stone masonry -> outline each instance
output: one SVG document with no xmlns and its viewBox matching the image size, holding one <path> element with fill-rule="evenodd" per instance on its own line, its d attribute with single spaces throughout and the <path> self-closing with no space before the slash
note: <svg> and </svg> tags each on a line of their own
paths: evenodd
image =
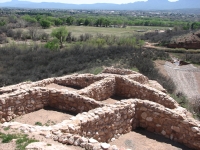
<svg viewBox="0 0 200 150">
<path fill-rule="evenodd" d="M 117 146 L 106 144 L 112 140 L 117 139 L 120 135 L 128 133 L 138 127 L 160 134 L 166 137 L 179 142 L 193 149 L 200 149 L 200 122 L 192 118 L 188 111 L 180 106 L 175 100 L 166 94 L 164 89 L 157 83 L 157 86 L 148 80 L 148 78 L 139 73 L 124 69 L 106 68 L 100 75 L 85 74 L 79 75 L 77 74 L 69 75 L 62 77 L 46 79 L 38 82 L 26 82 L 15 85 L 0 88 L 0 120 L 3 127 L 9 126 L 12 128 L 16 128 L 25 132 L 34 132 L 43 135 L 47 138 L 52 138 L 56 141 L 66 144 L 80 146 L 86 149 L 97 149 L 95 150 L 107 149 L 111 150 L 118 149 Z M 48 127 L 43 126 L 41 127 L 37 126 L 25 125 L 15 122 L 8 122 L 19 116 L 41 109 L 46 106 L 49 106 L 61 110 L 78 114 L 69 120 L 65 120 L 61 123 Z M 44 87 L 52 83 L 78 89 L 77 91 L 64 90 L 60 90 Z M 105 104 L 103 101 L 113 96 L 123 97 L 123 99 L 114 104 Z"/>
</svg>

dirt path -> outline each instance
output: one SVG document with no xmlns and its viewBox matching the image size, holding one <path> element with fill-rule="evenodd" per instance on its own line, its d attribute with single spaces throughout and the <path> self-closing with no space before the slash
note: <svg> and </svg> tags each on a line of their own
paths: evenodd
<svg viewBox="0 0 200 150">
<path fill-rule="evenodd" d="M 199 82 L 200 76 L 200 70 L 199 68 L 195 68 L 193 65 L 177 66 L 169 62 L 166 62 L 164 66 L 164 67 L 168 74 L 173 80 L 175 83 L 177 87 L 177 91 L 183 92 L 190 100 L 195 97 L 196 97 L 200 96 L 200 80 Z"/>
</svg>

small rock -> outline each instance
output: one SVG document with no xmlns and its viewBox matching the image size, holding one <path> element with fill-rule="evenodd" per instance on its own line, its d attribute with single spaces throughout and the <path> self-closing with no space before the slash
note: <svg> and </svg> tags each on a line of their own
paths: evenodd
<svg viewBox="0 0 200 150">
<path fill-rule="evenodd" d="M 199 128 L 197 127 L 193 127 L 191 128 L 193 132 L 199 132 Z"/>
<path fill-rule="evenodd" d="M 142 118 L 145 119 L 146 119 L 147 115 L 146 111 L 145 113 L 144 111 L 141 115 Z"/>
<path fill-rule="evenodd" d="M 151 117 L 147 117 L 146 120 L 150 122 L 154 119 Z"/>
<path fill-rule="evenodd" d="M 98 143 L 98 141 L 92 138 L 90 140 L 89 138 L 89 143 Z"/>
<path fill-rule="evenodd" d="M 166 132 L 164 130 L 160 133 L 162 133 L 162 135 L 166 135 Z"/>
<path fill-rule="evenodd" d="M 101 143 L 101 147 L 106 150 L 110 147 L 110 144 L 105 143 Z"/>
</svg>

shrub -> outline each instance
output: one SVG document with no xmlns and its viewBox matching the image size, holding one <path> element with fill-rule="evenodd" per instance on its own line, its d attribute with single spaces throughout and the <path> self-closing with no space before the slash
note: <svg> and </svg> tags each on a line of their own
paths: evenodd
<svg viewBox="0 0 200 150">
<path fill-rule="evenodd" d="M 48 34 L 44 32 L 40 34 L 40 40 L 43 41 L 47 42 L 49 39 L 49 34 Z"/>
<path fill-rule="evenodd" d="M 45 48 L 47 48 L 51 50 L 58 50 L 59 48 L 59 41 L 56 39 L 52 39 L 54 40 L 49 41 L 45 44 Z"/>
<path fill-rule="evenodd" d="M 0 35 L 0 44 L 8 43 L 7 37 L 3 35 Z"/>
<path fill-rule="evenodd" d="M 35 125 L 42 126 L 42 123 L 40 122 L 36 122 Z"/>
<path fill-rule="evenodd" d="M 51 22 L 45 19 L 41 19 L 43 20 L 40 20 L 40 25 L 44 28 L 49 28 L 51 26 Z"/>
</svg>

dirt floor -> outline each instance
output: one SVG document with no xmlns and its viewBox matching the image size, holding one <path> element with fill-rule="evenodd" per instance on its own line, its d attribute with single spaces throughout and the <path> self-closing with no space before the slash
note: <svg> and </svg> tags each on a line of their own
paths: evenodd
<svg viewBox="0 0 200 150">
<path fill-rule="evenodd" d="M 53 125 L 59 123 L 60 123 L 64 120 L 67 120 L 74 116 L 71 114 L 66 113 L 62 112 L 60 112 L 53 110 L 44 109 L 40 109 L 40 110 L 34 112 L 18 117 L 12 121 L 23 123 L 24 124 L 34 125 L 38 122 L 43 124 L 41 125 L 48 125 L 46 126 Z"/>
<path fill-rule="evenodd" d="M 53 88 L 61 90 L 59 89 L 65 89 L 71 91 L 77 91 L 77 89 L 69 87 L 63 86 L 56 84 L 53 83 L 46 86 L 48 88 Z"/>
<path fill-rule="evenodd" d="M 189 150 L 189 148 L 171 140 L 164 137 L 163 136 L 152 133 L 143 129 L 138 129 L 136 130 L 131 132 L 127 134 L 120 136 L 119 139 L 115 140 L 109 144 L 116 145 L 123 150 L 127 149 L 134 150 Z"/>
</svg>

